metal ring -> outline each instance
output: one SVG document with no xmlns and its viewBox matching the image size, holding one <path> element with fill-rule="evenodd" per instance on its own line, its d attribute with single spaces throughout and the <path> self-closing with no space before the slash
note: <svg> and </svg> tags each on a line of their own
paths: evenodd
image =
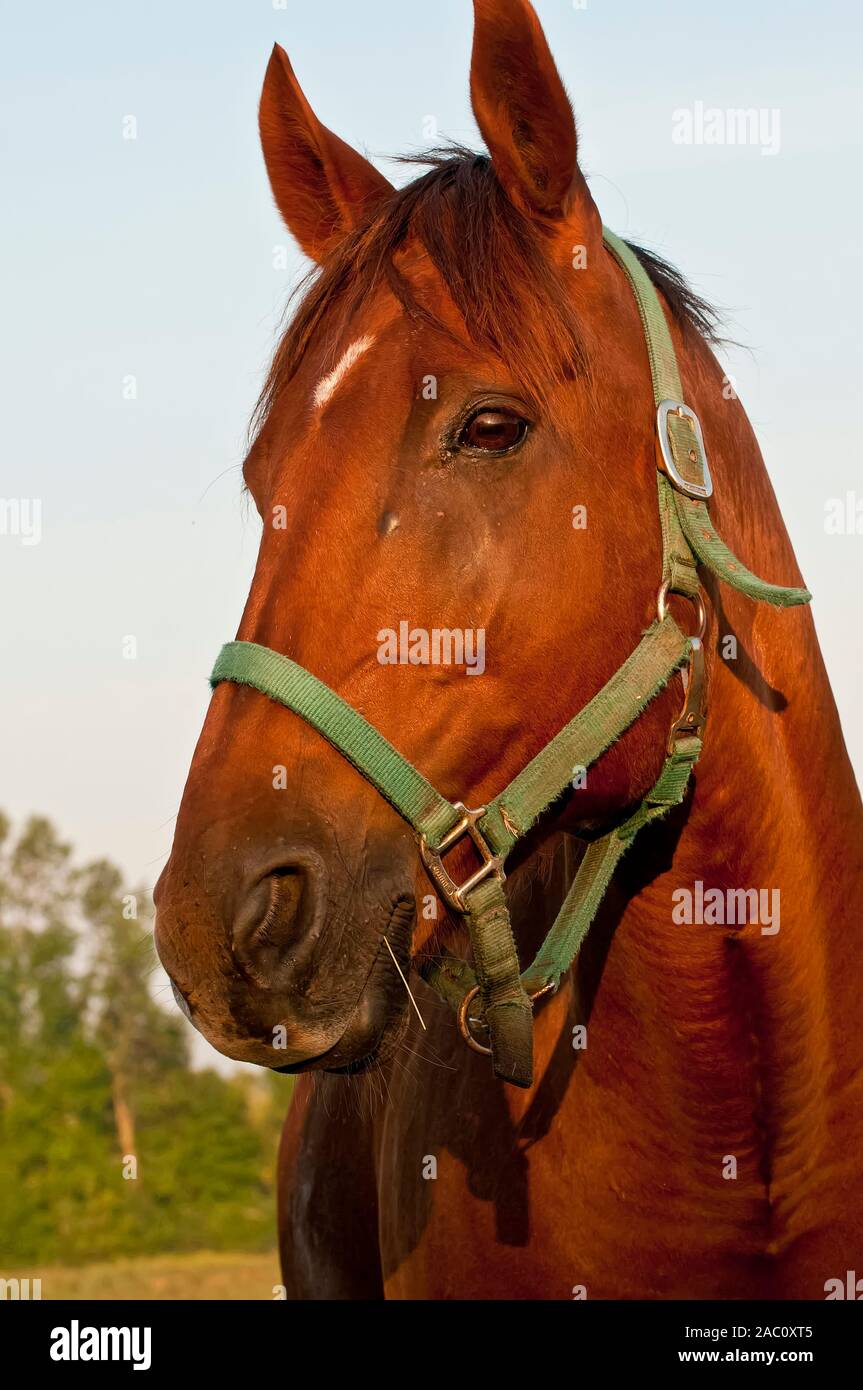
<svg viewBox="0 0 863 1390">
<path fill-rule="evenodd" d="M 697 632 L 691 635 L 698 640 L 703 642 L 707 627 L 707 612 L 703 597 L 699 589 L 694 595 L 680 593 L 679 596 L 688 600 L 695 606 L 699 624 Z M 664 621 L 668 613 L 668 597 L 671 592 L 679 592 L 671 590 L 671 580 L 666 580 L 661 586 L 658 594 L 657 605 L 657 614 L 660 622 Z"/>
<path fill-rule="evenodd" d="M 472 1033 L 470 1027 L 470 1006 L 480 991 L 480 986 L 476 985 L 465 995 L 459 1007 L 457 1015 L 458 1025 L 462 1038 L 472 1050 L 483 1056 L 492 1055 L 492 1048 L 479 1043 Z M 554 993 L 557 989 L 557 982 L 553 981 L 542 986 L 534 993 L 528 996 L 532 1004 L 548 993 Z"/>
<path fill-rule="evenodd" d="M 556 993 L 558 988 L 558 981 L 554 980 L 542 986 L 534 993 L 528 996 L 532 1004 L 546 995 Z"/>
<path fill-rule="evenodd" d="M 479 1043 L 475 1038 L 470 1030 L 469 1011 L 471 1004 L 481 990 L 477 984 L 466 994 L 459 1007 L 457 1016 L 459 1029 L 463 1039 L 471 1049 L 481 1055 L 487 1056 L 492 1055 L 492 1049 Z"/>
</svg>

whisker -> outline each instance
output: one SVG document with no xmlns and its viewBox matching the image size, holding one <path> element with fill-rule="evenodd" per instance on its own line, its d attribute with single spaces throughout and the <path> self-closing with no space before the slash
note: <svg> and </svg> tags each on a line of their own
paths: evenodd
<svg viewBox="0 0 863 1390">
<path fill-rule="evenodd" d="M 458 1068 L 449 1064 L 417 1051 L 409 1047 L 403 1042 L 399 1043 L 400 1048 L 421 1060 L 435 1066 L 455 1072 Z"/>
<path fill-rule="evenodd" d="M 422 1027 L 427 1032 L 427 1027 L 405 976 L 386 936 L 382 938 L 393 961 Z"/>
</svg>

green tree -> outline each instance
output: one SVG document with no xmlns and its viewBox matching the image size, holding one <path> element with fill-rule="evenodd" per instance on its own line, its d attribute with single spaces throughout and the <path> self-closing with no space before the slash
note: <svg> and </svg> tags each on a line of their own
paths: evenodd
<svg viewBox="0 0 863 1390">
<path fill-rule="evenodd" d="M 151 932 L 151 908 L 145 894 L 130 894 L 116 868 L 103 860 L 78 869 L 69 850 L 45 818 L 32 817 L 15 840 L 6 819 L 0 816 L 0 1275 L 11 1262 L 85 1262 L 122 1254 L 198 1248 L 255 1249 L 272 1245 L 274 1230 L 274 1172 L 277 1135 L 291 1091 L 287 1078 L 251 1073 L 229 1076 L 190 1070 L 187 1025 L 178 1013 L 163 1010 L 152 994 L 156 961 Z"/>
</svg>

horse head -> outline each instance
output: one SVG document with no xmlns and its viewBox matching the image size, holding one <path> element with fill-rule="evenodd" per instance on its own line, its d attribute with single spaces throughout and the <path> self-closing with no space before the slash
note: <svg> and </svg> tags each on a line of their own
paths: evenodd
<svg viewBox="0 0 863 1390">
<path fill-rule="evenodd" d="M 399 189 L 316 119 L 281 48 L 269 60 L 260 108 L 261 141 L 275 201 L 290 231 L 318 267 L 277 350 L 257 412 L 243 475 L 264 527 L 257 566 L 238 636 L 284 654 L 322 679 L 377 727 L 446 796 L 476 807 L 495 794 L 609 680 L 654 617 L 661 561 L 651 383 L 638 309 L 621 268 L 604 248 L 602 222 L 580 167 L 573 110 L 528 0 L 476 0 L 470 94 L 487 155 L 456 148 L 432 151 L 421 174 Z M 357 1070 L 392 1047 L 407 1025 L 410 960 L 452 938 L 457 927 L 422 871 L 411 829 L 343 757 L 296 715 L 251 689 L 225 683 L 216 688 L 186 784 L 171 857 L 158 885 L 157 945 L 183 1009 L 212 1044 L 230 1056 L 280 1069 Z M 540 832 L 601 826 L 641 798 L 660 769 L 672 706 L 663 694 L 544 820 Z M 697 354 L 699 381 L 722 376 L 703 344 L 706 310 L 663 262 L 638 253 L 664 300 L 681 357 Z"/>
</svg>

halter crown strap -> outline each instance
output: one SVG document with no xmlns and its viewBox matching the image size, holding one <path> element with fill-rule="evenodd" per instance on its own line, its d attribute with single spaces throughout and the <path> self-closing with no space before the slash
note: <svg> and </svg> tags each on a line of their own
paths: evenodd
<svg viewBox="0 0 863 1390">
<path fill-rule="evenodd" d="M 768 584 L 750 573 L 727 549 L 710 522 L 706 506 L 712 487 L 699 420 L 684 402 L 675 351 L 663 308 L 651 280 L 629 246 L 606 229 L 603 240 L 632 283 L 644 327 L 657 407 L 659 454 L 658 492 L 663 558 L 658 618 L 610 680 L 488 806 L 473 811 L 446 798 L 357 711 L 319 679 L 283 655 L 251 642 L 228 642 L 216 661 L 210 683 L 231 682 L 253 688 L 296 713 L 326 738 L 391 803 L 416 832 L 424 864 L 447 905 L 467 918 L 474 963 L 457 960 L 446 952 L 420 966 L 425 979 L 457 1009 L 462 1035 L 474 1049 L 491 1055 L 495 1074 L 523 1088 L 532 1084 L 532 1000 L 553 988 L 572 966 L 619 861 L 641 829 L 682 801 L 701 750 L 706 714 L 703 638 L 704 614 L 698 579 L 698 562 L 748 596 L 784 607 L 810 601 L 807 590 Z M 672 727 L 660 777 L 632 815 L 589 846 L 557 918 L 531 966 L 521 972 L 504 890 L 504 864 L 511 850 L 569 785 L 574 766 L 589 768 L 620 737 L 688 660 L 689 666 L 685 709 Z M 443 855 L 464 837 L 471 838 L 483 863 L 465 884 L 455 884 L 445 866 Z M 668 592 L 683 594 L 699 605 L 702 621 L 699 636 L 686 637 L 665 607 Z M 486 1027 L 490 1045 L 480 1044 L 474 1030 Z"/>
<path fill-rule="evenodd" d="M 661 512 L 665 509 L 672 534 L 668 540 L 679 542 L 678 527 L 685 538 L 683 547 L 692 565 L 692 553 L 721 580 L 753 599 L 784 607 L 810 603 L 812 595 L 805 588 L 781 586 L 765 582 L 750 572 L 731 552 L 718 535 L 709 518 L 706 502 L 712 491 L 701 428 L 696 416 L 683 405 L 683 391 L 676 354 L 663 307 L 650 277 L 631 247 L 607 228 L 603 230 L 604 244 L 625 272 L 633 288 L 643 325 L 649 355 L 661 445 L 665 433 L 674 468 L 685 487 L 674 488 L 663 474 L 659 475 Z M 685 565 L 685 555 L 670 556 Z M 696 495 L 686 492 L 687 485 Z M 676 405 L 677 410 L 663 408 Z"/>
</svg>

